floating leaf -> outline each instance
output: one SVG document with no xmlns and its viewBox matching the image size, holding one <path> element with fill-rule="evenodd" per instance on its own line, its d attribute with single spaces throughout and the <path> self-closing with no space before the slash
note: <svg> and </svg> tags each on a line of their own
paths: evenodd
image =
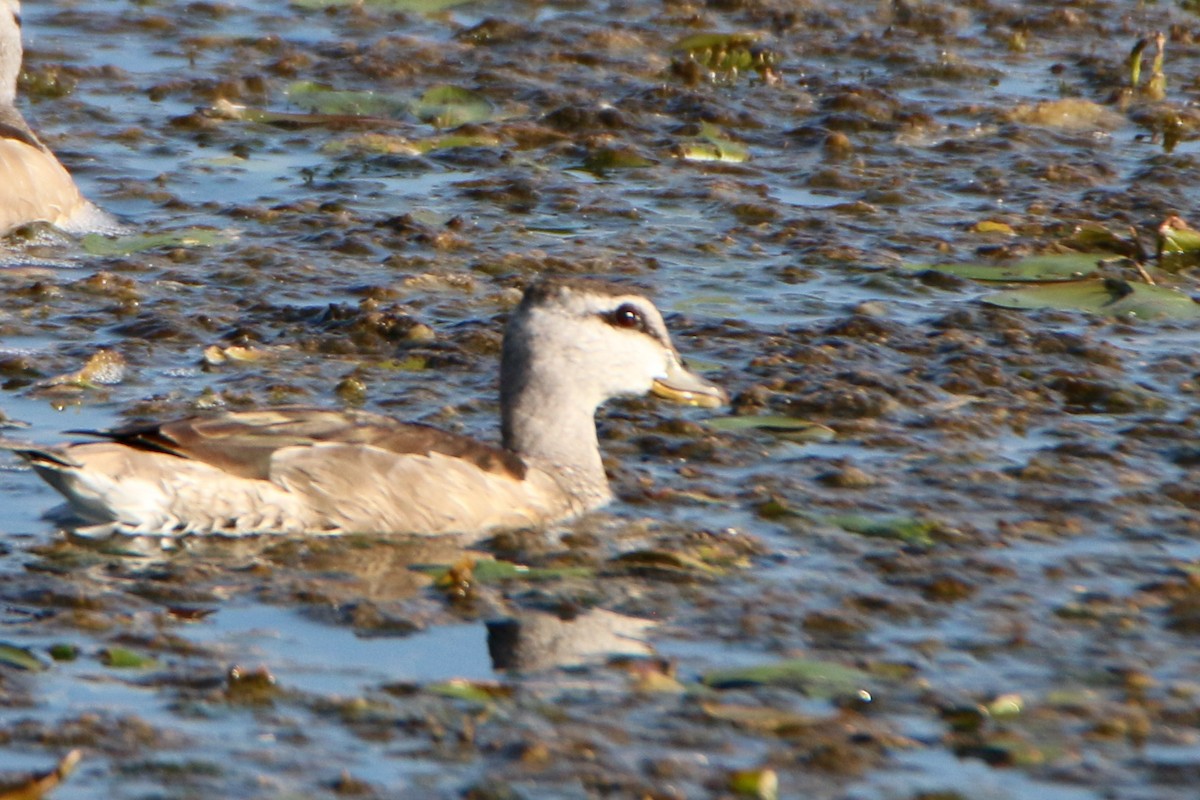
<svg viewBox="0 0 1200 800">
<path fill-rule="evenodd" d="M 451 85 L 440 85 L 427 90 L 415 107 L 415 114 L 422 120 L 441 128 L 454 128 L 465 124 L 482 122 L 491 118 L 493 111 L 490 103 L 480 94 L 471 90 Z"/>
<path fill-rule="evenodd" d="M 793 689 L 809 696 L 823 699 L 838 696 L 867 694 L 869 676 L 863 671 L 836 663 L 803 659 L 793 659 L 779 662 L 751 667 L 716 670 L 703 676 L 702 680 L 705 685 L 717 689 L 728 689 L 752 686 L 773 686 Z"/>
<path fill-rule="evenodd" d="M 1138 243 L 1133 239 L 1118 234 L 1097 223 L 1083 223 L 1074 230 L 1071 235 L 1059 241 L 1064 246 L 1079 251 L 1086 252 L 1105 251 L 1132 258 L 1138 258 L 1140 254 Z"/>
<path fill-rule="evenodd" d="M 92 355 L 81 369 L 43 381 L 38 386 L 70 385 L 85 388 L 94 388 L 99 385 L 114 385 L 123 382 L 127 368 L 126 360 L 118 352 L 102 348 Z"/>
<path fill-rule="evenodd" d="M 158 667 L 158 662 L 154 658 L 123 647 L 111 647 L 103 649 L 100 653 L 100 661 L 107 666 L 120 669 L 144 669 Z"/>
<path fill-rule="evenodd" d="M 321 126 L 337 129 L 360 127 L 386 127 L 407 124 L 388 117 L 368 116 L 351 113 L 334 114 L 330 113 L 283 112 L 236 105 L 224 99 L 218 99 L 205 113 L 213 118 L 242 121 L 276 126 L 286 128 L 299 128 Z"/>
<path fill-rule="evenodd" d="M 1033 286 L 997 292 L 982 297 L 980 302 L 999 307 L 1030 310 L 1048 308 L 1085 311 L 1111 317 L 1134 317 L 1142 319 L 1200 319 L 1200 306 L 1188 296 L 1167 287 L 1144 284 L 1134 284 L 1112 279 Z"/>
<path fill-rule="evenodd" d="M 618 569 L 643 575 L 650 574 L 660 577 L 688 579 L 723 574 L 724 569 L 708 564 L 696 557 L 683 553 L 658 550 L 637 550 L 621 554 L 608 562 L 610 569 Z"/>
<path fill-rule="evenodd" d="M 869 537 L 897 540 L 909 545 L 924 547 L 930 547 L 935 543 L 932 533 L 939 528 L 938 524 L 930 521 L 904 517 L 878 518 L 859 515 L 845 515 L 832 518 L 831 522 L 846 531 Z"/>
<path fill-rule="evenodd" d="M 779 780 L 776 772 L 769 768 L 756 768 L 758 769 L 739 770 L 729 774 L 729 788 L 737 794 L 762 800 L 777 800 Z"/>
<path fill-rule="evenodd" d="M 188 228 L 188 229 L 157 234 L 144 234 L 124 236 L 110 236 L 102 234 L 88 234 L 80 239 L 80 245 L 86 253 L 97 256 L 124 256 L 161 248 L 172 248 L 209 247 L 229 243 L 234 238 L 228 233 L 214 229 L 202 228 Z"/>
<path fill-rule="evenodd" d="M 463 700 L 483 705 L 490 705 L 499 700 L 509 699 L 513 694 L 513 687 L 497 683 L 486 683 L 469 681 L 460 679 L 454 679 L 448 681 L 430 684 L 424 688 L 428 692 L 440 696 Z"/>
<path fill-rule="evenodd" d="M 1157 231 L 1157 252 L 1160 257 L 1165 254 L 1173 254 L 1194 253 L 1200 250 L 1200 232 L 1190 227 L 1187 222 L 1178 216 L 1172 215 L 1162 222 Z"/>
<path fill-rule="evenodd" d="M 1019 105 L 1007 115 L 1014 121 L 1034 126 L 1070 131 L 1101 130 L 1114 130 L 1126 122 L 1125 117 L 1106 107 L 1086 99 L 1069 97 L 1055 100 L 1042 101 L 1033 105 Z"/>
<path fill-rule="evenodd" d="M 602 146 L 591 150 L 585 158 L 584 169 L 598 175 L 615 170 L 637 169 L 653 166 L 654 162 L 631 146 Z"/>
<path fill-rule="evenodd" d="M 1092 274 L 1098 269 L 1101 257 L 1093 253 L 1068 253 L 1064 254 L 1037 256 L 1011 263 L 993 264 L 970 262 L 966 263 L 906 265 L 906 269 L 917 271 L 933 270 L 980 281 L 1017 282 L 1050 282 L 1075 281 Z"/>
<path fill-rule="evenodd" d="M 6 643 L 0 642 L 0 665 L 24 671 L 35 672 L 45 671 L 46 667 L 37 656 L 27 649 Z"/>
<path fill-rule="evenodd" d="M 65 662 L 73 661 L 79 656 L 79 650 L 77 646 L 69 643 L 55 643 L 48 648 L 48 652 L 51 658 L 56 661 Z"/>
<path fill-rule="evenodd" d="M 775 734 L 783 734 L 812 729 L 827 722 L 824 718 L 769 706 L 758 706 L 712 702 L 704 702 L 701 707 L 709 718 L 733 723 L 743 728 Z"/>
<path fill-rule="evenodd" d="M 402 116 L 409 112 L 410 104 L 407 100 L 367 90 L 362 91 L 339 90 L 328 86 L 309 81 L 300 81 L 292 83 L 284 92 L 291 102 L 314 112 L 333 115 L 370 116 L 388 118 Z"/>
<path fill-rule="evenodd" d="M 971 231 L 977 233 L 999 233 L 1007 235 L 1015 235 L 1015 232 L 1011 225 L 1003 222 L 992 220 L 981 220 L 971 227 Z"/>
<path fill-rule="evenodd" d="M 706 424 L 713 429 L 734 432 L 752 430 L 765 432 L 794 441 L 819 442 L 830 441 L 836 437 L 835 431 L 827 426 L 797 418 L 780 415 L 748 416 L 717 417 L 706 420 Z"/>
<path fill-rule="evenodd" d="M 732 163 L 741 163 L 749 160 L 749 151 L 745 145 L 723 136 L 717 128 L 710 123 L 702 123 L 700 136 L 696 139 L 679 145 L 677 152 L 681 158 L 691 161 L 714 161 Z"/>
<path fill-rule="evenodd" d="M 247 364 L 256 363 L 270 357 L 272 354 L 268 351 L 256 348 L 237 345 L 226 347 L 212 345 L 203 350 L 203 362 L 210 366 L 215 366 L 227 364 Z"/>
</svg>

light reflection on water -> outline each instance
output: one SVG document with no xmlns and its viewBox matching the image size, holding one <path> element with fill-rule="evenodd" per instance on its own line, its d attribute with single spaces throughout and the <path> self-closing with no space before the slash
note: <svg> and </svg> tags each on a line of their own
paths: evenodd
<svg viewBox="0 0 1200 800">
<path fill-rule="evenodd" d="M 847 789 L 846 796 L 861 800 L 890 800 L 945 793 L 950 796 L 959 795 L 976 800 L 1099 800 L 1103 795 L 1095 791 L 1057 783 L 1053 784 L 1032 779 L 1013 769 L 994 769 L 978 761 L 957 758 L 941 749 L 927 749 L 919 747 L 896 754 L 892 768 L 883 776 L 873 776 Z"/>
<path fill-rule="evenodd" d="M 187 639 L 221 650 L 230 662 L 246 668 L 265 665 L 283 687 L 321 694 L 355 695 L 368 685 L 394 681 L 430 682 L 451 679 L 482 680 L 494 677 L 483 625 L 456 625 L 436 627 L 406 636 L 361 637 L 346 628 L 313 622 L 290 610 L 270 606 L 254 605 L 222 607 L 217 613 L 180 631 Z"/>
</svg>

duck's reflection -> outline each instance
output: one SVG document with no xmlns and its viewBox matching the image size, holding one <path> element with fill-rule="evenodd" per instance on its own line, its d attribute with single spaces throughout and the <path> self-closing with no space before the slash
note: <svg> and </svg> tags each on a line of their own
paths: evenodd
<svg viewBox="0 0 1200 800">
<path fill-rule="evenodd" d="M 533 671 L 601 662 L 615 656 L 647 657 L 654 654 L 646 639 L 655 622 L 594 607 L 566 615 L 523 605 L 523 581 L 504 577 L 512 566 L 484 552 L 468 549 L 451 537 L 353 537 L 297 538 L 264 536 L 243 538 L 199 537 L 178 542 L 184 546 L 164 551 L 152 545 L 151 552 L 138 552 L 136 539 L 122 537 L 105 542 L 60 541 L 38 550 L 47 567 L 59 561 L 55 579 L 39 569 L 40 580 L 99 583 L 138 604 L 148 600 L 162 604 L 178 616 L 194 607 L 210 613 L 239 598 L 273 606 L 294 606 L 308 620 L 353 627 L 355 635 L 368 638 L 401 636 L 481 620 L 486 625 L 487 647 L 494 671 Z M 90 568 L 80 571 L 72 567 L 86 554 Z"/>
<path fill-rule="evenodd" d="M 655 623 L 649 620 L 635 618 L 600 609 L 592 609 L 567 619 L 548 612 L 523 610 L 510 617 L 488 621 L 488 648 L 496 671 L 513 670 L 528 671 L 592 663 L 616 655 L 648 656 L 654 652 L 644 637 Z"/>
</svg>

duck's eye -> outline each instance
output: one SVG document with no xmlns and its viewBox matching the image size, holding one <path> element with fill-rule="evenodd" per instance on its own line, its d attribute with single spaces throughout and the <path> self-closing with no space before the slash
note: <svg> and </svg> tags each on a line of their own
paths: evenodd
<svg viewBox="0 0 1200 800">
<path fill-rule="evenodd" d="M 642 313 L 637 307 L 631 304 L 624 304 L 608 314 L 608 321 L 615 327 L 630 329 L 644 329 L 645 323 Z"/>
</svg>

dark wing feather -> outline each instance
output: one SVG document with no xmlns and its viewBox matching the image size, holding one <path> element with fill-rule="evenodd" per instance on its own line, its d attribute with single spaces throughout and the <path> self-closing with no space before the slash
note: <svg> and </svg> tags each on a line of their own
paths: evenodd
<svg viewBox="0 0 1200 800">
<path fill-rule="evenodd" d="M 517 479 L 524 479 L 527 465 L 513 452 L 422 424 L 401 422 L 390 417 L 362 412 L 346 412 L 300 407 L 281 407 L 262 411 L 230 412 L 210 417 L 190 417 L 163 423 L 135 424 L 101 432 L 76 431 L 116 441 L 130 447 L 164 453 L 205 462 L 237 476 L 252 479 L 268 479 L 273 455 L 282 448 L 310 446 L 320 443 L 362 444 L 398 454 L 423 455 L 437 453 L 467 460 L 486 471 L 507 474 Z"/>
<path fill-rule="evenodd" d="M 36 136 L 17 109 L 11 106 L 0 106 L 0 137 L 19 141 L 44 151 L 48 150 Z"/>
</svg>

